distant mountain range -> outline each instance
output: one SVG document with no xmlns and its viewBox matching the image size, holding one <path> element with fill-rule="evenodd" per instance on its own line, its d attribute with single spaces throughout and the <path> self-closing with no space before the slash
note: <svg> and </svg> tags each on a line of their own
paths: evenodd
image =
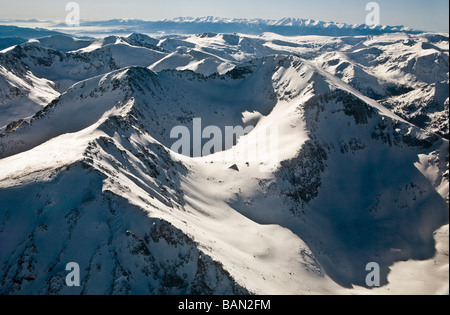
<svg viewBox="0 0 450 315">
<path fill-rule="evenodd" d="M 25 42 L 29 39 L 42 37 L 55 35 L 62 34 L 62 33 L 55 31 L 45 29 L 41 28 L 29 28 L 19 27 L 11 25 L 0 25 L 0 50 L 4 49 L 11 46 L 21 44 Z"/>
<path fill-rule="evenodd" d="M 364 24 L 350 24 L 330 22 L 325 22 L 308 19 L 299 19 L 287 18 L 279 20 L 249 19 L 226 19 L 214 17 L 191 18 L 187 17 L 174 18 L 176 19 L 156 21 L 131 20 L 127 19 L 118 19 L 106 21 L 84 21 L 83 26 L 100 27 L 116 27 L 117 29 L 128 30 L 136 32 L 159 33 L 157 32 L 187 34 L 207 32 L 226 33 L 241 33 L 257 35 L 266 32 L 271 32 L 286 36 L 297 35 L 318 35 L 341 36 L 368 35 L 377 35 L 385 33 L 405 32 L 410 33 L 419 33 L 421 32 L 402 26 L 377 26 L 371 27 Z"/>
<path fill-rule="evenodd" d="M 408 27 L 400 26 L 388 26 L 384 25 L 370 26 L 363 24 L 349 24 L 343 23 L 318 21 L 310 19 L 286 18 L 279 20 L 257 19 L 243 19 L 208 17 L 195 18 L 185 17 L 178 17 L 180 18 L 156 21 L 148 21 L 133 19 L 115 19 L 104 21 L 81 21 L 81 29 L 97 33 L 120 33 L 130 33 L 134 32 L 147 33 L 182 34 L 193 34 L 206 32 L 225 33 L 242 33 L 252 35 L 257 35 L 267 32 L 271 32 L 286 36 L 305 35 L 342 36 L 375 35 L 402 32 L 410 34 L 417 34 L 423 32 L 418 30 L 414 30 Z M 50 28 L 62 32 L 68 32 L 72 33 L 74 29 L 68 29 L 64 23 L 44 21 L 45 26 L 52 25 Z M 11 30 L 3 30 L 3 26 L 0 26 L 0 37 L 7 37 L 2 34 Z M 41 32 L 37 29 L 23 31 L 28 36 L 30 32 Z M 28 24 L 39 26 L 39 21 L 31 20 Z M 22 25 L 28 21 L 16 21 Z M 14 24 L 14 21 L 8 21 L 8 24 Z"/>
<path fill-rule="evenodd" d="M 62 34 L 59 32 L 42 28 L 29 28 L 19 27 L 11 25 L 0 25 L 0 38 L 25 38 L 27 39 L 41 37 Z"/>
</svg>

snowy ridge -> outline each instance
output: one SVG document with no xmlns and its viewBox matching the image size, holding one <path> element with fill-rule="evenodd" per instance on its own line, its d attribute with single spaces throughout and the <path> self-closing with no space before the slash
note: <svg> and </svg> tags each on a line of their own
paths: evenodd
<svg viewBox="0 0 450 315">
<path fill-rule="evenodd" d="M 55 89 L 54 83 L 49 80 L 36 77 L 31 72 L 23 73 L 14 73 L 5 69 L 3 66 L 0 66 L 0 94 L 3 96 L 0 102 L 0 106 L 2 113 L 0 120 L 0 130 L 13 121 L 17 121 L 32 115 L 43 108 L 60 94 Z"/>
</svg>

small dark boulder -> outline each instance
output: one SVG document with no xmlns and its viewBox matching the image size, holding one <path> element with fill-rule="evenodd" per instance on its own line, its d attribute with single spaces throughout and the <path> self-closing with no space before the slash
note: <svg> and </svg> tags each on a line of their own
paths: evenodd
<svg viewBox="0 0 450 315">
<path fill-rule="evenodd" d="M 230 167 L 228 168 L 234 170 L 239 172 L 240 171 L 237 165 L 235 164 Z"/>
</svg>

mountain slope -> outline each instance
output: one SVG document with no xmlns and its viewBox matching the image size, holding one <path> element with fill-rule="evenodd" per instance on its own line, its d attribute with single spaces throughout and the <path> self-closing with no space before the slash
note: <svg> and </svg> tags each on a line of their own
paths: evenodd
<svg viewBox="0 0 450 315">
<path fill-rule="evenodd" d="M 367 96 L 376 99 L 402 117 L 420 127 L 437 133 L 448 139 L 448 126 L 446 117 L 448 116 L 448 91 L 449 79 L 448 72 L 449 64 L 448 37 L 431 35 L 416 37 L 398 35 L 370 39 L 357 46 L 338 53 L 332 52 L 321 55 L 316 60 L 324 69 L 348 83 Z"/>
<path fill-rule="evenodd" d="M 33 115 L 44 107 L 60 94 L 55 89 L 55 85 L 51 81 L 34 76 L 30 71 L 25 72 L 19 71 L 15 72 L 9 71 L 4 67 L 0 65 L 0 95 L 2 95 L 0 102 L 0 109 L 2 113 L 0 117 L 0 130 L 4 129 L 9 123 L 23 119 Z"/>
<path fill-rule="evenodd" d="M 30 183 L 19 188 L 1 188 L 0 197 L 3 203 L 2 210 L 3 219 L 1 229 L 1 264 L 0 281 L 2 294 L 197 294 L 246 294 L 246 290 L 236 284 L 221 265 L 202 253 L 192 239 L 166 221 L 150 218 L 139 208 L 130 204 L 116 195 L 102 190 L 102 175 L 85 163 L 75 163 L 53 173 L 47 173 L 49 182 Z M 65 284 L 65 265 L 70 261 L 75 261 L 81 265 L 82 287 L 69 288 Z M 69 189 L 80 193 L 71 194 L 70 201 L 63 197 Z M 27 198 L 16 198 L 21 195 Z"/>
<path fill-rule="evenodd" d="M 105 75 L 92 78 L 78 83 L 73 86 L 59 98 L 13 132 L 2 134 L 0 156 L 5 157 L 22 152 L 64 133 L 75 132 L 88 127 L 98 120 L 111 109 L 137 103 L 133 108 L 146 108 L 135 114 L 154 138 L 169 146 L 171 127 L 177 125 L 192 126 L 191 122 L 194 117 L 202 117 L 205 126 L 212 124 L 222 126 L 242 124 L 242 113 L 246 110 L 256 110 L 263 113 L 269 113 L 275 101 L 271 79 L 273 69 L 282 57 L 268 57 L 239 67 L 222 76 L 214 75 L 207 77 L 189 71 L 181 72 L 169 70 L 157 74 L 145 68 L 132 67 L 114 71 Z M 248 93 L 247 89 L 253 86 L 258 86 L 258 90 Z M 218 93 L 226 94 L 218 99 Z"/>
<path fill-rule="evenodd" d="M 144 66 L 158 72 L 164 70 L 190 70 L 207 76 L 215 72 L 224 74 L 240 63 L 276 54 L 294 54 L 306 59 L 313 60 L 320 67 L 349 84 L 365 95 L 382 103 L 403 118 L 420 127 L 439 134 L 448 139 L 448 125 L 445 120 L 448 115 L 448 35 L 438 34 L 428 34 L 410 35 L 402 33 L 377 36 L 338 37 L 310 36 L 287 37 L 267 32 L 259 36 L 213 33 L 209 32 L 196 35 L 184 35 L 151 37 L 135 33 L 126 37 L 111 36 L 101 39 L 89 41 L 74 40 L 69 37 L 53 36 L 33 41 L 0 54 L 1 64 L 10 72 L 25 71 L 30 70 L 37 77 L 55 82 L 58 91 L 62 93 L 73 84 L 82 80 L 131 65 Z"/>
<path fill-rule="evenodd" d="M 31 71 L 35 75 L 41 78 L 45 78 L 54 82 L 58 85 L 58 90 L 64 92 L 72 85 L 82 80 L 86 79 L 128 66 L 134 65 L 139 66 L 149 66 L 166 55 L 165 53 L 131 45 L 120 42 L 102 46 L 96 49 L 85 52 L 71 52 L 59 51 L 45 46 L 56 47 L 46 43 L 45 39 L 39 41 L 32 41 L 22 45 L 0 55 L 0 59 L 3 64 L 13 68 L 21 67 Z M 51 38 L 51 43 L 58 39 Z M 80 47 L 78 45 L 69 48 Z"/>
</svg>

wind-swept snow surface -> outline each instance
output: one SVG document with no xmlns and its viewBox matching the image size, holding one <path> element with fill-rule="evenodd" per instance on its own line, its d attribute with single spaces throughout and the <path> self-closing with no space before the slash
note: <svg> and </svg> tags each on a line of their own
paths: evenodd
<svg viewBox="0 0 450 315">
<path fill-rule="evenodd" d="M 203 33 L 198 35 L 151 37 L 142 34 L 83 41 L 57 36 L 34 40 L 0 53 L 0 94 L 6 105 L 1 107 L 0 164 L 0 293 L 5 294 L 402 294 L 448 294 L 448 211 L 449 193 L 448 170 L 448 121 L 443 118 L 448 110 L 448 35 L 411 35 L 401 34 L 363 37 L 282 36 L 271 33 L 255 35 Z M 255 127 L 235 139 L 233 146 L 224 146 L 203 156 L 188 156 L 170 150 L 177 139 L 170 138 L 173 127 L 186 127 L 192 135 L 199 118 L 203 127 L 214 126 L 224 134 L 228 126 Z M 65 285 L 65 265 L 75 261 L 81 266 L 81 287 L 70 288 Z M 380 265 L 381 288 L 367 288 L 366 265 L 372 261 Z M 18 88 L 28 103 L 13 102 L 12 85 Z M 254 135 L 268 133 L 267 144 Z M 259 146 L 269 148 L 261 158 Z M 198 149 L 192 140 L 190 154 Z M 197 146 L 205 144 L 210 139 L 204 138 Z"/>
</svg>

